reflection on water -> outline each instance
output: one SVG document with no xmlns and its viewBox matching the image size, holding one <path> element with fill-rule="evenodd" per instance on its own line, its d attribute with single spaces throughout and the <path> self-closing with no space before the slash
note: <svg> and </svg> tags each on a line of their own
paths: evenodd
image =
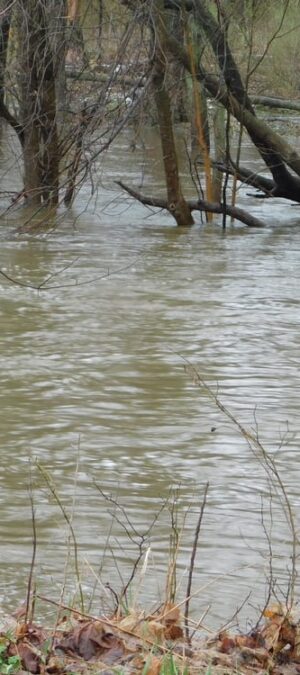
<svg viewBox="0 0 300 675">
<path fill-rule="evenodd" d="M 299 258 L 300 238 L 298 210 L 277 200 L 270 211 L 269 204 L 253 200 L 253 212 L 266 219 L 266 229 L 257 231 L 231 226 L 224 237 L 217 224 L 178 231 L 163 213 L 145 219 L 149 213 L 139 205 L 120 200 L 112 184 L 117 176 L 137 184 L 143 171 L 148 191 L 161 187 L 161 165 L 151 169 L 143 148 L 138 157 L 128 154 L 128 138 L 124 135 L 99 170 L 100 185 L 95 199 L 86 207 L 88 192 L 81 194 L 71 213 L 64 217 L 59 230 L 44 237 L 15 237 L 10 223 L 3 220 L 0 267 L 15 278 L 34 285 L 67 266 L 64 272 L 49 282 L 53 289 L 39 292 L 0 280 L 1 362 L 0 419 L 2 460 L 0 469 L 2 596 L 9 607 L 23 599 L 31 556 L 30 460 L 37 458 L 51 474 L 62 502 L 73 514 L 87 590 L 94 581 L 90 566 L 98 570 L 105 547 L 114 549 L 115 563 L 108 552 L 101 574 L 102 581 L 120 586 L 119 571 L 126 579 L 137 549 L 116 520 L 107 545 L 114 506 L 104 501 L 97 487 L 118 497 L 138 531 L 144 533 L 172 487 L 178 486 L 179 527 L 191 502 L 181 536 L 178 582 L 184 593 L 190 552 L 205 483 L 210 485 L 193 588 L 206 587 L 193 607 L 198 616 L 209 602 L 209 624 L 231 616 L 251 590 L 251 605 L 263 604 L 268 544 L 262 520 L 262 508 L 268 509 L 268 484 L 263 470 L 242 437 L 186 373 L 184 359 L 190 360 L 227 406 L 244 423 L 256 429 L 267 448 L 276 453 L 279 469 L 299 517 L 299 467 L 298 463 L 299 411 Z M 40 474 L 34 469 L 32 477 L 38 534 L 37 576 L 40 590 L 59 596 L 68 545 L 68 532 L 62 514 Z M 152 534 L 147 586 L 143 593 L 153 601 L 161 591 L 169 550 L 170 514 L 168 507 L 160 516 Z M 275 568 L 279 581 L 286 582 L 290 537 L 282 510 L 274 503 L 272 536 Z M 249 606 L 242 611 L 245 618 L 251 614 Z M 250 198 L 241 193 L 241 204 Z M 99 275 L 105 278 L 87 283 Z"/>
</svg>

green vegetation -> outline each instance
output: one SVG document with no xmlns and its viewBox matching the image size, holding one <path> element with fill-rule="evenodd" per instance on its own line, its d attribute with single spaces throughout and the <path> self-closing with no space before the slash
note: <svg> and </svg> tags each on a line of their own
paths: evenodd
<svg viewBox="0 0 300 675">
<path fill-rule="evenodd" d="M 9 656 L 7 649 L 9 642 L 8 638 L 5 642 L 0 643 L 0 672 L 4 675 L 13 675 L 18 672 L 21 668 L 21 661 L 20 656 L 16 654 Z"/>
</svg>

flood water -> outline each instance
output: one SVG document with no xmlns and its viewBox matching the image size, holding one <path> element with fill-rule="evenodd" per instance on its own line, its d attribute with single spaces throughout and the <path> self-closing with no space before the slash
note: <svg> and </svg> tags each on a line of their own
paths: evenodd
<svg viewBox="0 0 300 675">
<path fill-rule="evenodd" d="M 153 213 L 121 195 L 113 180 L 120 178 L 153 194 L 163 186 L 157 133 L 150 129 L 135 154 L 130 151 L 130 133 L 121 136 L 96 169 L 94 197 L 86 185 L 69 212 L 58 214 L 59 227 L 36 236 L 16 236 L 15 229 L 26 218 L 21 209 L 2 216 L 0 268 L 16 280 L 35 286 L 52 274 L 48 287 L 38 292 L 0 278 L 1 364 L 0 414 L 1 446 L 0 486 L 1 592 L 3 606 L 14 608 L 24 600 L 32 553 L 32 525 L 30 491 L 34 502 L 37 533 L 36 583 L 39 593 L 59 600 L 69 549 L 70 555 L 64 600 L 70 603 L 76 583 L 72 570 L 73 548 L 64 516 L 36 462 L 49 472 L 62 505 L 73 519 L 84 591 L 88 597 L 97 575 L 118 592 L 130 574 L 141 539 L 166 499 L 175 500 L 173 513 L 179 531 L 178 596 L 183 599 L 194 533 L 206 481 L 209 485 L 192 590 L 202 589 L 192 607 L 197 618 L 210 605 L 205 622 L 211 627 L 227 621 L 248 596 L 240 620 L 251 619 L 264 604 L 270 539 L 273 547 L 273 565 L 280 592 L 285 593 L 290 564 L 291 536 L 283 511 L 263 469 L 240 433 L 186 371 L 187 358 L 238 420 L 259 435 L 259 439 L 275 457 L 298 523 L 300 511 L 299 469 L 300 237 L 300 209 L 280 201 L 259 201 L 240 192 L 240 203 L 267 222 L 264 229 L 250 229 L 235 223 L 224 234 L 217 219 L 211 226 L 198 222 L 189 230 L 179 230 L 165 213 Z M 168 559 L 172 506 L 165 506 L 152 530 L 145 579 L 137 579 L 141 599 L 148 607 L 162 600 Z M 1 169 L 7 190 L 19 181 L 8 140 L 2 146 Z M 105 500 L 100 490 L 118 500 L 124 512 Z M 99 584 L 96 589 L 96 606 L 100 607 L 105 591 Z M 272 528 L 270 524 L 270 490 L 273 494 Z M 257 160 L 248 155 L 255 169 Z"/>
</svg>

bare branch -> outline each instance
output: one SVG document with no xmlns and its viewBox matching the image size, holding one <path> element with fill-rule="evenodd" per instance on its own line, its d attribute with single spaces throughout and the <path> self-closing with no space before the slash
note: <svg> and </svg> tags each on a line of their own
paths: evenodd
<svg viewBox="0 0 300 675">
<path fill-rule="evenodd" d="M 249 227 L 264 227 L 265 223 L 250 214 L 241 208 L 222 203 L 210 203 L 204 200 L 199 199 L 198 201 L 187 200 L 187 203 L 191 211 L 200 211 L 218 214 L 223 214 L 224 212 L 228 215 L 233 217 L 247 225 Z M 139 200 L 143 205 L 167 210 L 172 216 L 172 210 L 166 199 L 148 197 L 128 186 L 121 181 L 116 181 L 119 186 L 135 199 Z"/>
</svg>

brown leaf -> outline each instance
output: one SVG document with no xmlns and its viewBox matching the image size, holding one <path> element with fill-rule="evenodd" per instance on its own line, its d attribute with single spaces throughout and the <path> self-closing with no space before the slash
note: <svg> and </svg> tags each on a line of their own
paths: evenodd
<svg viewBox="0 0 300 675">
<path fill-rule="evenodd" d="M 64 672 L 65 668 L 65 659 L 60 658 L 55 656 L 52 656 L 49 660 L 47 664 L 45 669 L 47 673 L 51 674 L 60 673 Z"/>
<path fill-rule="evenodd" d="M 166 626 L 165 630 L 164 631 L 164 636 L 166 640 L 177 640 L 183 638 L 183 631 L 181 627 L 180 626 L 171 624 L 170 626 Z"/>
<path fill-rule="evenodd" d="M 145 621 L 141 625 L 139 633 L 142 637 L 152 640 L 156 642 L 160 642 L 163 638 L 165 628 L 163 624 L 157 621 L 148 621 L 150 622 Z"/>
<path fill-rule="evenodd" d="M 272 622 L 280 620 L 284 617 L 287 611 L 280 603 L 276 603 L 266 608 L 263 613 L 264 616 L 272 620 Z"/>
<path fill-rule="evenodd" d="M 299 675 L 300 671 L 300 667 L 295 664 L 287 664 L 285 665 L 276 667 L 276 665 L 272 672 L 273 675 Z"/>
<path fill-rule="evenodd" d="M 281 627 L 281 625 L 276 622 L 272 621 L 262 628 L 261 633 L 265 641 L 266 647 L 269 651 L 275 649 L 278 643 Z M 280 621 L 282 622 L 282 618 Z"/>
<path fill-rule="evenodd" d="M 26 636 L 28 629 L 28 624 L 26 623 L 17 623 L 16 627 L 15 628 L 15 637 L 18 641 L 18 639 L 22 639 Z"/>
<path fill-rule="evenodd" d="M 245 646 L 240 650 L 240 655 L 241 659 L 245 662 L 249 662 L 257 661 L 262 664 L 264 668 L 268 668 L 268 672 L 272 662 L 268 653 L 266 649 L 260 648 L 252 649 Z"/>
<path fill-rule="evenodd" d="M 247 646 L 254 648 L 266 647 L 265 642 L 263 635 L 258 629 L 254 629 L 249 636 L 250 641 L 252 642 Z"/>
<path fill-rule="evenodd" d="M 25 642 L 18 643 L 17 652 L 22 662 L 22 665 L 25 670 L 30 672 L 34 674 L 40 673 L 40 657 L 36 652 L 29 644 Z"/>
<path fill-rule="evenodd" d="M 119 663 L 121 658 L 124 656 L 125 651 L 125 647 L 122 641 L 115 638 L 115 641 L 111 648 L 104 653 L 101 657 L 101 661 L 107 665 L 113 665 Z"/>
<path fill-rule="evenodd" d="M 35 624 L 31 623 L 18 623 L 15 629 L 15 637 L 17 641 L 22 640 L 26 637 L 30 642 L 36 646 L 40 646 L 46 638 L 46 634 L 41 627 Z"/>
<path fill-rule="evenodd" d="M 162 615 L 161 619 L 166 625 L 175 624 L 179 623 L 180 619 L 180 610 L 178 606 L 174 605 L 174 603 L 167 603 L 164 608 L 163 617 Z"/>
<path fill-rule="evenodd" d="M 106 651 L 116 646 L 119 642 L 112 632 L 108 632 L 104 625 L 99 621 L 87 621 L 89 622 L 82 623 L 67 633 L 61 641 L 56 644 L 56 648 L 60 648 L 69 653 L 75 653 L 77 654 L 87 661 L 96 656 L 102 655 Z"/>
<path fill-rule="evenodd" d="M 143 672 L 145 671 L 148 675 L 158 675 L 160 674 L 161 666 L 161 659 L 158 658 L 154 656 L 150 656 L 145 665 Z"/>
<path fill-rule="evenodd" d="M 294 647 L 296 639 L 296 627 L 290 624 L 288 620 L 284 620 L 284 621 L 281 628 L 280 635 L 280 639 L 283 643 L 285 645 L 289 644 L 293 647 Z"/>
<path fill-rule="evenodd" d="M 139 625 L 143 619 L 143 616 L 137 613 L 138 612 L 131 611 L 131 613 L 117 622 L 117 626 L 127 631 L 131 631 L 136 632 L 136 630 L 135 630 Z"/>
<path fill-rule="evenodd" d="M 220 641 L 219 650 L 223 653 L 228 654 L 232 652 L 235 648 L 236 647 L 236 643 L 234 638 L 229 636 L 227 633 L 222 633 L 224 634 L 220 634 Z"/>
<path fill-rule="evenodd" d="M 41 627 L 36 625 L 37 624 L 28 624 L 27 637 L 27 638 L 30 642 L 32 644 L 38 647 L 42 645 L 45 640 L 47 636 L 47 634 Z"/>
<path fill-rule="evenodd" d="M 241 648 L 245 647 L 253 650 L 257 648 L 264 647 L 264 640 L 260 640 L 259 641 L 258 636 L 249 634 L 251 635 L 237 635 L 235 638 L 235 642 L 237 647 Z"/>
</svg>

